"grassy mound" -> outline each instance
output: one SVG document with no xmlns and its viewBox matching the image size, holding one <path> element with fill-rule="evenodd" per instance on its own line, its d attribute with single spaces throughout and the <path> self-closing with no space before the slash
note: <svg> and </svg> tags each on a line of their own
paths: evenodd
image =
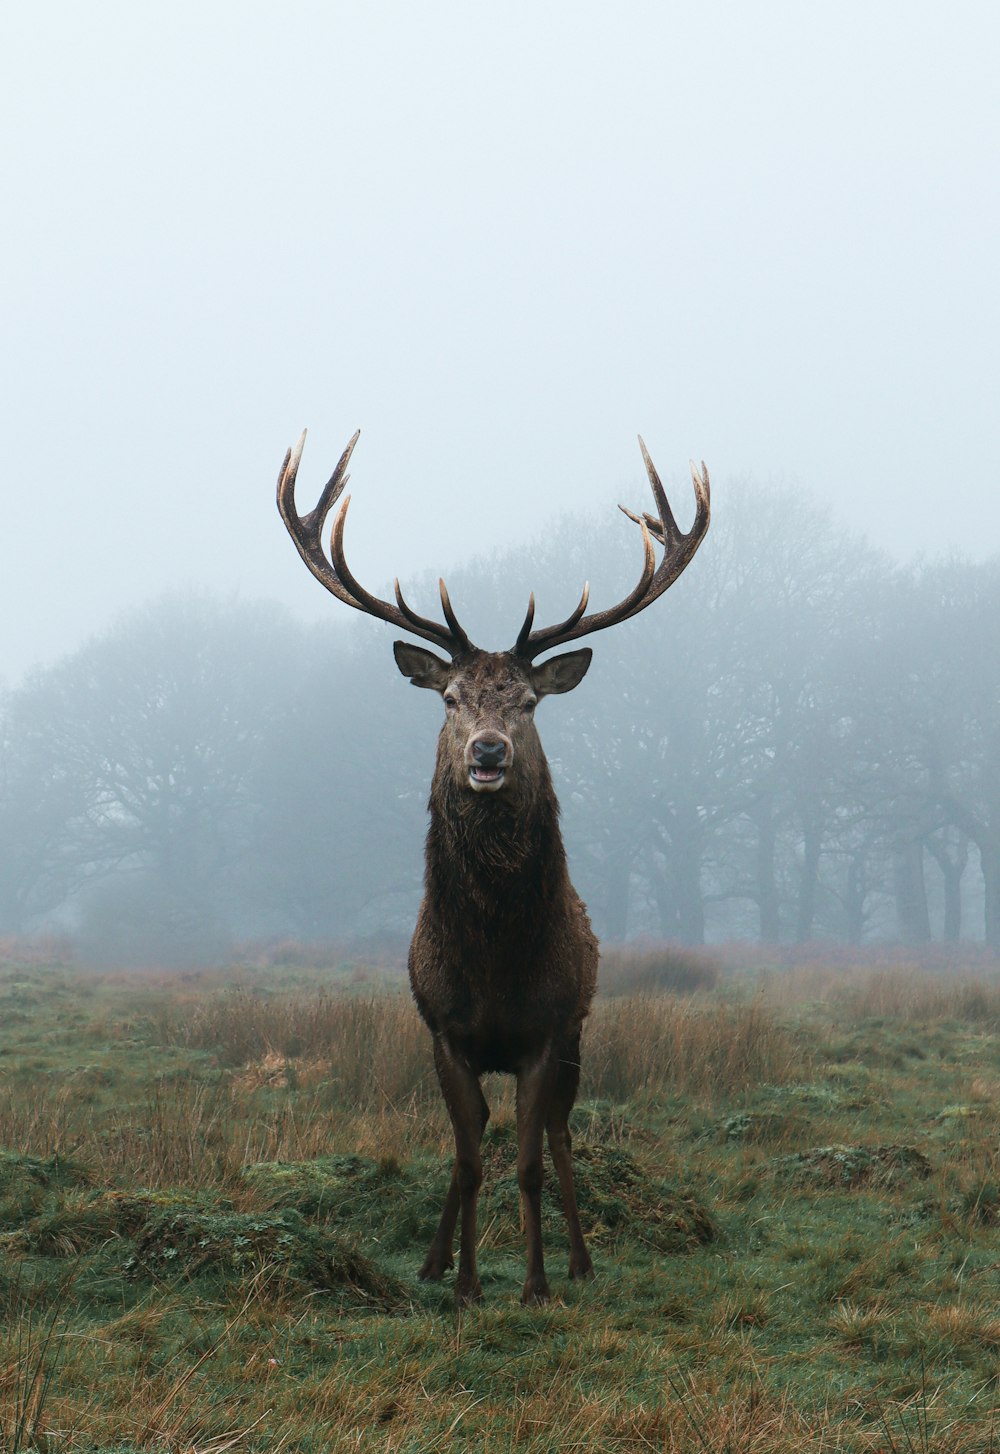
<svg viewBox="0 0 1000 1454">
<path fill-rule="evenodd" d="M 291 1210 L 305 1218 L 361 1238 L 376 1237 L 380 1248 L 389 1252 L 420 1245 L 431 1236 L 449 1183 L 450 1165 L 424 1160 L 402 1167 L 393 1159 L 377 1161 L 357 1154 L 326 1156 L 298 1163 L 262 1162 L 243 1168 L 243 1179 L 263 1206 L 272 1211 Z"/>
<path fill-rule="evenodd" d="M 244 1178 L 270 1210 L 291 1209 L 303 1217 L 362 1237 L 371 1235 L 386 1252 L 422 1247 L 435 1228 L 448 1183 L 451 1166 L 422 1159 L 402 1168 L 392 1161 L 378 1162 L 353 1154 L 297 1163 L 261 1163 L 244 1169 Z M 599 1143 L 578 1145 L 574 1153 L 576 1192 L 585 1234 L 598 1245 L 615 1240 L 638 1242 L 666 1253 L 684 1252 L 710 1241 L 716 1233 L 710 1215 L 696 1200 L 647 1175 L 637 1160 L 621 1147 Z M 483 1140 L 484 1182 L 481 1198 L 480 1226 L 491 1225 L 494 1245 L 517 1245 L 521 1241 L 519 1192 L 516 1177 L 516 1132 L 511 1122 L 499 1122 L 488 1128 Z M 562 1210 L 557 1180 L 549 1168 L 543 1193 L 543 1213 L 547 1236 L 561 1236 Z"/>
<path fill-rule="evenodd" d="M 7 1253 L 35 1259 L 97 1258 L 102 1277 L 159 1283 L 209 1278 L 229 1282 L 259 1278 L 261 1290 L 276 1294 L 290 1285 L 329 1294 L 345 1305 L 393 1311 L 407 1302 L 403 1284 L 382 1272 L 357 1246 L 355 1240 L 309 1224 L 294 1207 L 256 1213 L 237 1212 L 226 1199 L 191 1193 L 150 1189 L 129 1193 L 85 1187 L 83 1170 L 55 1157 L 50 1161 L 0 1152 L 0 1242 Z"/>
<path fill-rule="evenodd" d="M 774 1163 L 776 1169 L 799 1182 L 809 1182 L 821 1187 L 853 1189 L 867 1188 L 888 1189 L 916 1180 L 925 1180 L 930 1174 L 931 1166 L 926 1156 L 915 1147 L 895 1144 L 871 1146 L 833 1144 L 782 1157 Z"/>
<path fill-rule="evenodd" d="M 693 1198 L 670 1187 L 663 1179 L 649 1176 L 635 1157 L 619 1146 L 599 1144 L 582 1144 L 574 1148 L 574 1174 L 578 1205 L 585 1236 L 595 1245 L 623 1242 L 639 1243 L 668 1254 L 684 1253 L 711 1241 L 717 1233 L 708 1210 Z M 510 1122 L 488 1126 L 483 1145 L 485 1175 L 481 1205 L 481 1222 L 494 1221 L 497 1243 L 520 1242 L 520 1199 L 516 1176 L 516 1130 Z M 557 1239 L 562 1233 L 562 1207 L 557 1178 L 548 1167 L 542 1200 L 545 1239 Z"/>
<path fill-rule="evenodd" d="M 193 1279 L 207 1274 L 226 1279 L 251 1279 L 266 1271 L 277 1284 L 297 1283 L 316 1291 L 333 1294 L 341 1301 L 390 1311 L 405 1304 L 403 1285 L 385 1275 L 353 1245 L 322 1228 L 311 1227 L 292 1209 L 277 1215 L 191 1210 L 153 1212 L 134 1241 L 134 1251 L 123 1268 L 132 1277 Z"/>
</svg>

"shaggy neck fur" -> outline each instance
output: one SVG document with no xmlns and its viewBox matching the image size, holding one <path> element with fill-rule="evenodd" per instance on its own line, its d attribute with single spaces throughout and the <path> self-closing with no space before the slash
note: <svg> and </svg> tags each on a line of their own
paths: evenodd
<svg viewBox="0 0 1000 1454">
<path fill-rule="evenodd" d="M 448 917 L 465 918 L 462 908 L 474 908 L 480 921 L 515 918 L 521 921 L 563 892 L 566 881 L 566 860 L 558 824 L 559 810 L 547 764 L 539 746 L 538 761 L 520 764 L 522 773 L 512 777 L 498 793 L 476 794 L 450 770 L 446 748 L 441 745 L 429 805 L 431 820 L 427 838 L 426 887 L 428 897 L 442 910 L 459 909 Z"/>
</svg>

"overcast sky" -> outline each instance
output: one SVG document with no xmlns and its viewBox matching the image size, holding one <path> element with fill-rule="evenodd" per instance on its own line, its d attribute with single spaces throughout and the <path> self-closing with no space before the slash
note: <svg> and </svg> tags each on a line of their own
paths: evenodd
<svg viewBox="0 0 1000 1454">
<path fill-rule="evenodd" d="M 196 585 L 283 601 L 304 618 L 344 613 L 301 566 L 274 510 L 273 485 L 285 447 L 309 425 L 299 499 L 309 509 L 347 438 L 360 425 L 347 553 L 372 587 L 520 539 L 573 504 L 612 504 L 645 502 L 639 430 L 690 519 L 688 456 L 709 462 L 718 510 L 746 478 L 797 483 L 900 557 L 956 547 L 978 557 L 1000 550 L 997 412 L 1000 8 L 991 3 L 867 0 L 863 3 L 574 3 L 198 0 L 34 3 L 4 6 L 0 28 L 3 326 L 2 446 L 8 482 L 0 549 L 0 677 L 11 681 L 159 591 Z"/>
</svg>

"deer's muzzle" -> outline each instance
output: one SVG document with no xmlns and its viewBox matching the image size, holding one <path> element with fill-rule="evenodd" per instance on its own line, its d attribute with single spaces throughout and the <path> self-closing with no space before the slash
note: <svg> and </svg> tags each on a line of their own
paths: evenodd
<svg viewBox="0 0 1000 1454">
<path fill-rule="evenodd" d="M 513 760 L 513 747 L 509 738 L 499 732 L 485 732 L 472 736 L 467 744 L 465 756 L 470 785 L 475 792 L 496 792 L 503 784 L 506 772 Z"/>
</svg>

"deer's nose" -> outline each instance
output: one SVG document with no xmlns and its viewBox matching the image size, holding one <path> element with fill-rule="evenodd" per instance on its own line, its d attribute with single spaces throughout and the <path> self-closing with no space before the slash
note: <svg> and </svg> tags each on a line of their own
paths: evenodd
<svg viewBox="0 0 1000 1454">
<path fill-rule="evenodd" d="M 505 741 L 492 738 L 478 738 L 472 742 L 472 754 L 475 764 L 483 767 L 492 768 L 499 767 L 504 763 L 507 753 L 507 745 Z"/>
</svg>

